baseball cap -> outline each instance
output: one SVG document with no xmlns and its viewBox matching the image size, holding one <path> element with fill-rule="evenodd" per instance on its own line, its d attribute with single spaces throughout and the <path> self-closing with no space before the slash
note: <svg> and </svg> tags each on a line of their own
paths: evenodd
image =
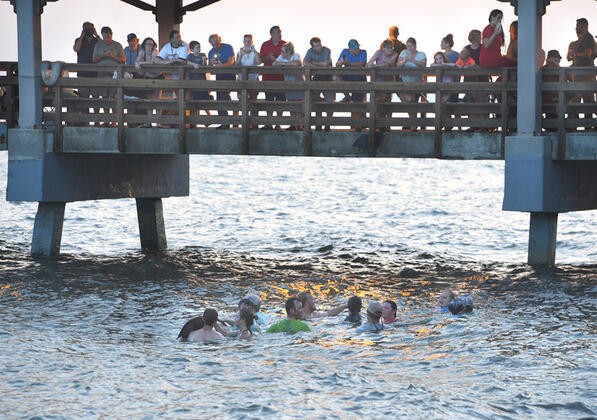
<svg viewBox="0 0 597 420">
<path fill-rule="evenodd" d="M 382 315 L 382 304 L 378 301 L 373 301 L 371 302 L 370 302 L 367 308 L 367 312 L 373 315 L 380 316 Z"/>
<path fill-rule="evenodd" d="M 351 49 L 356 49 L 360 47 L 360 45 L 356 39 L 351 39 L 348 43 L 348 47 Z"/>
<path fill-rule="evenodd" d="M 127 36 L 127 41 L 130 41 L 134 39 L 137 39 L 137 37 L 135 33 L 129 33 Z"/>
<path fill-rule="evenodd" d="M 248 294 L 244 299 L 250 302 L 253 307 L 257 310 L 259 310 L 261 301 L 257 294 Z"/>
</svg>

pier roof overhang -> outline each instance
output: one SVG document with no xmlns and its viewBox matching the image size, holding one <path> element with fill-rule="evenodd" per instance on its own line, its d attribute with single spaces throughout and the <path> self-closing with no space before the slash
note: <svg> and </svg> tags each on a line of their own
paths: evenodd
<svg viewBox="0 0 597 420">
<path fill-rule="evenodd" d="M 153 5 L 141 0 L 120 0 L 123 2 L 146 11 L 150 11 L 155 15 L 157 21 L 158 14 L 161 9 L 167 8 L 174 12 L 174 18 L 176 23 L 182 23 L 183 16 L 188 12 L 195 11 L 220 1 L 221 0 L 202 0 L 194 1 L 184 6 L 182 0 L 156 0 L 155 5 Z"/>
<path fill-rule="evenodd" d="M 550 4 L 551 1 L 561 1 L 559 0 L 538 0 L 537 3 L 537 14 L 542 16 L 543 15 L 544 15 L 546 11 L 546 7 Z M 518 16 L 518 6 L 519 0 L 499 0 L 497 1 L 510 3 L 514 8 L 516 16 L 517 14 Z"/>
</svg>

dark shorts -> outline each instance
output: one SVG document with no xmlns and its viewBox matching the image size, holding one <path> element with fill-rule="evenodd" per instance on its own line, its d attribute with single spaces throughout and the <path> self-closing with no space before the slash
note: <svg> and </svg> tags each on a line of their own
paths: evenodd
<svg viewBox="0 0 597 420">
<path fill-rule="evenodd" d="M 270 91 L 265 93 L 266 100 L 271 101 L 285 101 L 286 99 L 285 92 L 272 92 Z"/>
</svg>

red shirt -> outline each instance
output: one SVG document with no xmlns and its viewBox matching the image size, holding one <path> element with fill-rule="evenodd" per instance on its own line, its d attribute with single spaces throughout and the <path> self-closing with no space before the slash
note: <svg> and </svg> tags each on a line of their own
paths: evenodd
<svg viewBox="0 0 597 420">
<path fill-rule="evenodd" d="M 274 45 L 271 39 L 262 44 L 260 51 L 260 55 L 263 62 L 264 66 L 272 66 L 273 61 L 281 54 L 282 47 L 286 44 L 286 41 L 280 40 L 278 44 Z M 283 74 L 262 74 L 262 80 L 277 81 L 283 81 L 284 79 Z M 270 54 L 273 53 L 275 57 L 270 61 L 265 57 Z"/>
<path fill-rule="evenodd" d="M 490 68 L 513 67 L 517 66 L 515 61 L 501 55 L 501 48 L 504 42 L 504 37 L 502 32 L 495 37 L 494 41 L 490 47 L 486 47 L 484 42 L 481 48 L 479 63 L 481 67 Z M 487 38 L 491 37 L 495 30 L 494 26 L 487 25 L 482 33 L 483 43 Z"/>
</svg>

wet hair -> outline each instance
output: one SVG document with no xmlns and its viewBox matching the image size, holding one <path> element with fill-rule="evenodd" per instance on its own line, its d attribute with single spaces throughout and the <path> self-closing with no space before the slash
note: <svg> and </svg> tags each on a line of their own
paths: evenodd
<svg viewBox="0 0 597 420">
<path fill-rule="evenodd" d="M 107 26 L 103 26 L 105 27 L 102 27 L 100 33 L 109 33 L 111 36 L 112 34 L 113 33 L 111 28 Z"/>
<path fill-rule="evenodd" d="M 362 308 L 362 300 L 360 297 L 356 296 L 351 296 L 348 300 L 347 305 L 348 309 L 351 314 L 357 314 Z"/>
<path fill-rule="evenodd" d="M 259 308 L 255 307 L 254 303 L 251 300 L 247 298 L 244 298 L 240 300 L 238 306 L 239 310 L 241 307 L 241 306 L 246 305 L 250 306 L 256 312 L 257 312 Z"/>
<path fill-rule="evenodd" d="M 146 37 L 141 44 L 141 48 L 144 49 L 145 49 L 145 46 L 148 41 L 152 41 L 153 42 L 153 46 L 152 50 L 153 50 L 157 49 L 157 45 L 154 39 L 150 37 Z"/>
<path fill-rule="evenodd" d="M 583 27 L 588 27 L 588 20 L 585 18 L 580 18 L 575 21 L 580 25 L 585 26 Z"/>
<path fill-rule="evenodd" d="M 245 321 L 247 329 L 252 333 L 250 327 L 253 325 L 254 321 L 258 318 L 254 314 L 244 309 L 239 312 L 239 317 Z"/>
<path fill-rule="evenodd" d="M 308 299 L 308 297 L 312 294 L 309 292 L 301 292 L 296 296 L 298 300 L 300 300 L 304 307 Z"/>
<path fill-rule="evenodd" d="M 200 47 L 200 43 L 198 41 L 194 40 L 189 43 L 189 49 L 192 51 L 196 45 L 199 45 Z"/>
<path fill-rule="evenodd" d="M 417 43 L 416 39 L 412 38 L 414 37 L 409 37 L 406 42 L 407 44 L 410 43 L 414 44 L 416 48 Z"/>
<path fill-rule="evenodd" d="M 292 297 L 288 299 L 287 299 L 285 303 L 285 309 L 287 314 L 290 314 L 291 311 L 294 311 L 296 303 L 296 302 L 300 302 L 302 303 L 298 297 Z"/>
<path fill-rule="evenodd" d="M 321 39 L 318 37 L 314 37 L 310 39 L 310 44 L 312 48 L 316 42 L 317 43 L 321 44 Z"/>
<path fill-rule="evenodd" d="M 386 303 L 390 304 L 391 307 L 393 312 L 394 312 L 394 316 L 396 316 L 397 309 L 397 305 L 395 301 L 389 300 L 387 300 L 382 303 Z"/>
<path fill-rule="evenodd" d="M 269 32 L 270 34 L 271 35 L 273 31 L 277 30 L 281 31 L 280 27 L 277 25 L 275 25 L 271 27 Z"/>
<path fill-rule="evenodd" d="M 472 43 L 475 38 L 476 38 L 480 39 L 482 35 L 481 31 L 475 29 L 470 31 L 468 37 L 468 41 Z"/>
<path fill-rule="evenodd" d="M 442 38 L 442 43 L 444 43 L 444 42 L 448 44 L 450 48 L 452 48 L 454 44 L 453 35 L 451 34 L 449 34 Z"/>
<path fill-rule="evenodd" d="M 186 322 L 180 331 L 177 338 L 183 341 L 187 340 L 190 333 L 193 331 L 203 328 L 204 324 L 203 318 L 200 315 Z"/>
<path fill-rule="evenodd" d="M 503 17 L 503 12 L 499 9 L 495 9 L 491 11 L 489 15 L 488 21 L 491 22 L 491 19 L 499 15 L 502 15 Z"/>
<path fill-rule="evenodd" d="M 203 320 L 205 325 L 212 326 L 215 324 L 218 319 L 218 313 L 215 309 L 211 308 L 206 308 L 203 314 Z"/>
<path fill-rule="evenodd" d="M 171 30 L 169 34 L 169 39 L 171 40 L 174 36 L 176 34 L 180 34 L 180 31 L 176 30 Z"/>
</svg>

